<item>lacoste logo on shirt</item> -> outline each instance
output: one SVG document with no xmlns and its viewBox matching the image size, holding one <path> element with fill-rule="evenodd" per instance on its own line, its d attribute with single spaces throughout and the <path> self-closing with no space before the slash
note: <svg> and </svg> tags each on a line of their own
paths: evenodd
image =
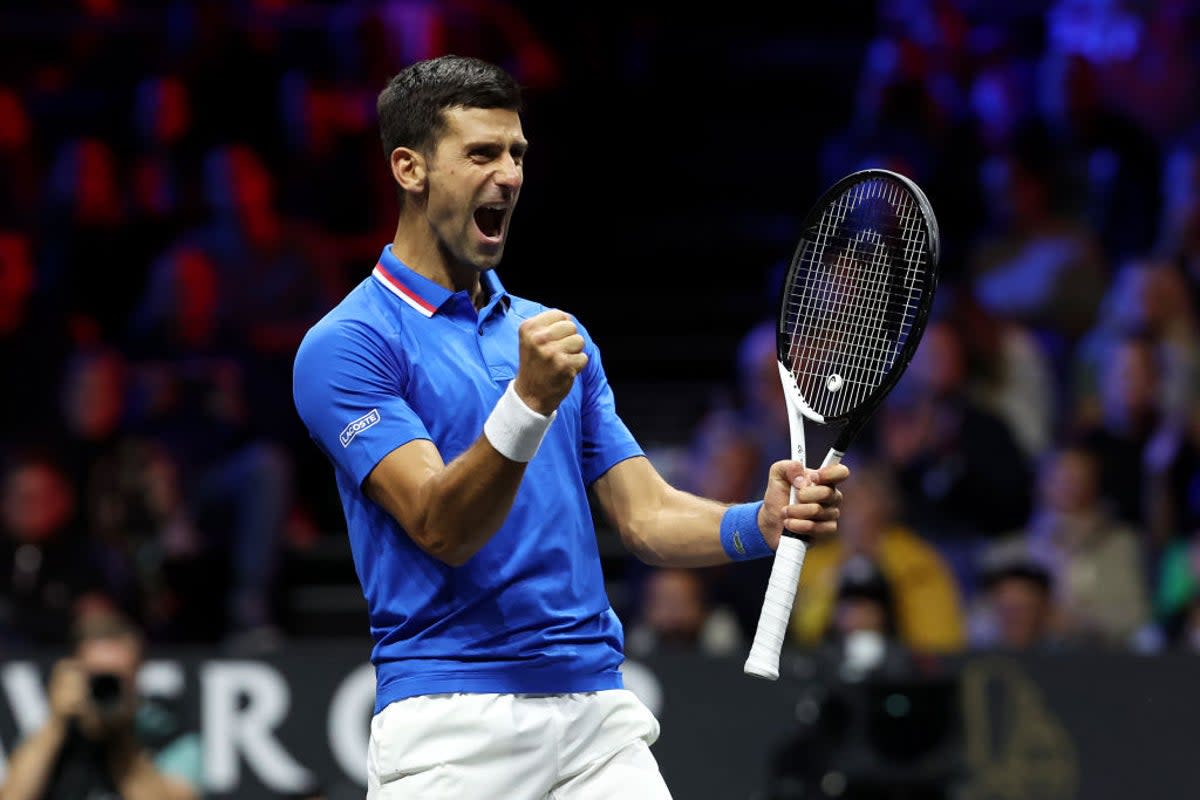
<svg viewBox="0 0 1200 800">
<path fill-rule="evenodd" d="M 359 433 L 374 425 L 380 421 L 380 415 L 378 409 L 373 409 L 366 414 L 351 422 L 344 428 L 339 437 L 343 448 L 346 448 Z"/>
</svg>

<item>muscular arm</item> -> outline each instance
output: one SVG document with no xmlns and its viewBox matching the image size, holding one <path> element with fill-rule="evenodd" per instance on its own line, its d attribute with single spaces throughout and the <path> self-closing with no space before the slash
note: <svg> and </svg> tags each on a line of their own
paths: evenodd
<svg viewBox="0 0 1200 800">
<path fill-rule="evenodd" d="M 419 547 L 429 554 L 453 566 L 461 565 L 482 548 L 503 523 L 509 513 L 526 466 L 499 453 L 486 436 L 479 436 L 469 449 L 446 465 L 430 440 L 414 440 L 396 449 L 382 459 L 364 480 L 364 492 L 394 517 Z M 577 374 L 587 362 L 583 339 L 567 313 L 551 309 L 523 322 L 519 331 L 520 367 L 513 388 L 526 406 L 542 415 L 551 415 L 571 388 Z"/>
<path fill-rule="evenodd" d="M 511 461 L 499 454 L 482 435 L 470 448 L 446 465 L 435 447 L 429 440 L 417 440 L 401 446 L 385 457 L 368 476 L 364 488 L 369 497 L 390 513 L 422 550 L 452 566 L 462 565 L 483 546 L 499 528 L 509 512 L 525 469 L 525 464 Z"/>
<path fill-rule="evenodd" d="M 607 516 L 615 524 L 626 547 L 643 562 L 657 566 L 696 567 L 709 566 L 730 561 L 720 542 L 720 524 L 728 505 L 685 492 L 669 485 L 645 457 L 634 457 L 618 463 L 593 484 L 595 496 Z M 819 537 L 828 536 L 835 532 L 841 493 L 835 487 L 849 472 L 840 464 L 821 471 L 805 470 L 798 462 L 780 461 L 772 466 L 763 506 L 759 513 L 758 525 L 771 547 L 776 547 L 785 525 L 789 531 Z M 796 504 L 789 504 L 789 487 L 794 482 L 797 487 Z"/>
</svg>

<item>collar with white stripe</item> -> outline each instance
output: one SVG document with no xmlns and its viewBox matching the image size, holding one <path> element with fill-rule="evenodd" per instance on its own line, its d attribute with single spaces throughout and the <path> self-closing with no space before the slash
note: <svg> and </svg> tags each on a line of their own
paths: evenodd
<svg viewBox="0 0 1200 800">
<path fill-rule="evenodd" d="M 387 289 L 407 304 L 426 317 L 431 317 L 437 309 L 452 293 L 447 289 L 410 269 L 392 254 L 390 243 L 384 249 L 372 273 L 375 279 Z"/>
<path fill-rule="evenodd" d="M 392 254 L 390 243 L 384 249 L 372 273 L 375 279 L 388 290 L 423 316 L 431 317 L 453 293 L 449 290 L 412 270 Z M 509 299 L 505 290 L 494 270 L 488 270 L 481 275 L 481 285 L 488 298 L 488 307 L 493 306 L 497 298 L 501 298 L 507 307 Z"/>
</svg>

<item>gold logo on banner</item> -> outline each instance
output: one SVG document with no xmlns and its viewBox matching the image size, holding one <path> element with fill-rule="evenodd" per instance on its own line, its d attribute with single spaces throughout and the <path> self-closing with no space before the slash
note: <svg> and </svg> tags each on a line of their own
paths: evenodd
<svg viewBox="0 0 1200 800">
<path fill-rule="evenodd" d="M 961 682 L 965 731 L 965 753 L 969 775 L 965 793 L 966 800 L 1075 800 L 1078 791 L 1079 765 L 1076 749 L 1063 724 L 1046 706 L 1040 689 L 1016 661 L 986 656 L 968 661 L 963 669 Z"/>
</svg>

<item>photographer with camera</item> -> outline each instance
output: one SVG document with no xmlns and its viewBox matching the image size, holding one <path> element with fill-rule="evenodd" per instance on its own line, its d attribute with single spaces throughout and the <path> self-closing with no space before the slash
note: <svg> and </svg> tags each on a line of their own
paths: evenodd
<svg viewBox="0 0 1200 800">
<path fill-rule="evenodd" d="M 50 719 L 19 746 L 11 757 L 7 779 L 0 789 L 0 800 L 196 800 L 202 792 L 202 762 L 199 735 L 186 729 L 170 706 L 138 692 L 135 680 L 143 659 L 143 636 L 130 622 L 110 611 L 86 615 L 76 624 L 74 653 L 55 664 L 49 682 Z"/>
</svg>

